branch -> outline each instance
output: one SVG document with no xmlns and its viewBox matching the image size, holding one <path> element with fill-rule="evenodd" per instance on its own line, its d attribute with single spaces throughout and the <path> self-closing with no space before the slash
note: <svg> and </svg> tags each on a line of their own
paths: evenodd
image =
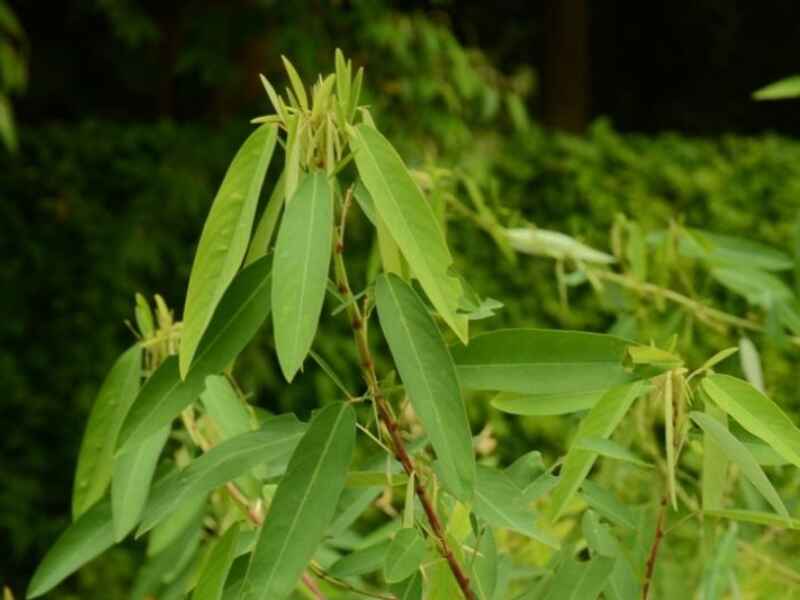
<svg viewBox="0 0 800 600">
<path fill-rule="evenodd" d="M 664 528 L 666 520 L 666 516 L 668 500 L 668 493 L 665 493 L 662 497 L 660 505 L 658 519 L 654 539 L 649 552 L 645 567 L 642 589 L 642 600 L 648 600 L 656 561 L 662 540 L 664 536 Z"/>
<path fill-rule="evenodd" d="M 417 473 L 413 460 L 408 453 L 397 422 L 392 413 L 378 381 L 367 338 L 366 323 L 357 302 L 352 302 L 352 294 L 343 257 L 344 241 L 342 234 L 347 210 L 350 204 L 351 190 L 348 190 L 342 208 L 342 219 L 334 249 L 334 259 L 338 291 L 345 298 L 345 302 L 359 356 L 362 373 L 376 406 L 379 418 L 389 434 L 393 453 L 396 459 L 403 467 L 409 477 Z M 415 492 L 424 510 L 433 534 L 437 541 L 440 554 L 445 558 L 463 595 L 466 600 L 478 600 L 470 586 L 469 578 L 461 564 L 457 560 L 448 542 L 444 528 L 433 503 L 417 474 L 414 478 L 415 482 Z"/>
</svg>

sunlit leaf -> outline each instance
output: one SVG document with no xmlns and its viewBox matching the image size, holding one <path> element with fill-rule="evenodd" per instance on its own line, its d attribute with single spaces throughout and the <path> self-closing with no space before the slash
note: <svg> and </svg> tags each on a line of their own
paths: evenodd
<svg viewBox="0 0 800 600">
<path fill-rule="evenodd" d="M 596 599 L 602 592 L 613 569 L 615 560 L 607 557 L 598 556 L 587 562 L 579 562 L 571 558 L 567 558 L 556 573 L 549 588 L 544 600 L 583 600 Z"/>
<path fill-rule="evenodd" d="M 702 505 L 705 510 L 720 508 L 723 504 L 724 491 L 729 463 L 724 450 L 714 436 L 704 432 L 703 439 L 703 465 L 701 486 L 702 490 Z M 720 427 L 727 428 L 728 424 L 726 413 L 716 406 L 710 403 L 704 408 L 709 418 L 713 418 L 719 423 Z"/>
<path fill-rule="evenodd" d="M 316 415 L 292 456 L 286 473 L 278 486 L 265 524 L 262 528 L 242 587 L 241 600 L 283 600 L 290 595 L 307 563 L 321 541 L 334 515 L 339 497 L 342 492 L 348 467 L 352 458 L 355 441 L 356 419 L 354 410 L 347 404 L 340 403 L 327 406 Z"/>
<path fill-rule="evenodd" d="M 284 176 L 282 173 L 274 187 L 266 206 L 254 230 L 248 251 L 245 260 L 245 267 L 251 264 L 268 253 L 269 247 L 283 207 L 285 198 L 284 181 Z"/>
<path fill-rule="evenodd" d="M 597 390 L 597 391 L 542 394 L 521 394 L 506 392 L 502 392 L 490 400 L 493 407 L 503 412 L 519 415 L 532 416 L 563 415 L 587 410 L 593 407 L 606 390 Z"/>
<path fill-rule="evenodd" d="M 510 246 L 517 251 L 528 254 L 550 257 L 559 260 L 569 259 L 587 263 L 604 264 L 610 264 L 617 261 L 614 257 L 606 253 L 597 250 L 579 242 L 573 238 L 560 232 L 529 227 L 523 228 L 507 229 L 506 233 Z"/>
<path fill-rule="evenodd" d="M 286 379 L 290 382 L 300 368 L 311 347 L 318 325 L 325 296 L 332 246 L 333 222 L 333 203 L 329 181 L 324 172 L 318 171 L 307 175 L 301 181 L 296 193 L 287 205 L 276 243 L 273 271 L 272 293 L 272 306 L 276 348 L 280 365 Z"/>
<path fill-rule="evenodd" d="M 702 388 L 714 402 L 737 421 L 743 427 L 766 442 L 784 458 L 796 466 L 800 466 L 800 431 L 783 411 L 769 398 L 744 381 L 727 375 L 716 374 L 703 379 Z"/>
<path fill-rule="evenodd" d="M 751 510 L 739 509 L 714 509 L 712 510 L 704 510 L 703 514 L 708 517 L 720 518 L 730 520 L 748 522 L 766 526 L 791 529 L 795 530 L 800 529 L 800 519 L 788 518 L 782 517 L 778 514 Z"/>
<path fill-rule="evenodd" d="M 765 393 L 764 379 L 760 356 L 758 350 L 753 342 L 748 337 L 741 337 L 739 343 L 739 350 L 741 367 L 746 379 L 761 393 Z"/>
<path fill-rule="evenodd" d="M 234 157 L 212 206 L 202 232 L 190 277 L 184 313 L 180 353 L 180 374 L 185 377 L 201 339 L 224 292 L 234 277 L 244 259 L 265 174 L 277 140 L 277 127 L 272 125 L 262 125 L 251 134 Z"/>
<path fill-rule="evenodd" d="M 746 447 L 738 440 L 717 420 L 705 414 L 698 412 L 690 412 L 690 418 L 702 428 L 704 432 L 712 436 L 726 454 L 727 458 L 738 465 L 742 473 L 771 505 L 777 513 L 785 517 L 789 516 L 788 512 L 777 492 L 755 459 Z"/>
<path fill-rule="evenodd" d="M 366 124 L 361 124 L 351 130 L 351 144 L 358 170 L 364 184 L 374 201 L 376 212 L 384 221 L 392 238 L 397 244 L 434 307 L 462 341 L 466 343 L 468 336 L 468 321 L 463 315 L 459 315 L 457 311 L 462 292 L 460 282 L 449 273 L 452 259 L 443 234 L 432 208 L 427 202 L 400 157 L 391 145 L 378 131 Z"/>
<path fill-rule="evenodd" d="M 600 437 L 589 437 L 576 440 L 573 445 L 575 448 L 594 452 L 606 457 L 647 468 L 652 468 L 653 464 L 644 461 L 629 449 L 609 439 Z"/>
<path fill-rule="evenodd" d="M 800 75 L 794 75 L 772 83 L 754 92 L 753 97 L 757 100 L 779 100 L 800 97 Z"/>
<path fill-rule="evenodd" d="M 103 497 L 111 480 L 116 439 L 124 418 L 138 393 L 141 377 L 141 347 L 137 344 L 120 356 L 110 370 L 97 395 L 83 437 L 76 470 L 72 501 L 73 518 L 77 518 L 90 507 Z"/>
<path fill-rule="evenodd" d="M 640 381 L 612 388 L 603 396 L 581 422 L 575 439 L 597 437 L 606 438 L 610 436 L 619 424 L 634 401 L 648 389 L 648 383 Z M 588 474 L 598 454 L 572 446 L 566 455 L 561 471 L 558 484 L 552 493 L 553 505 L 552 511 L 554 520 L 560 517 Z"/>
<path fill-rule="evenodd" d="M 380 322 L 412 406 L 428 434 L 439 459 L 443 482 L 450 492 L 460 499 L 469 500 L 476 472 L 470 427 L 465 406 L 462 399 L 454 365 L 442 335 L 421 299 L 413 289 L 396 275 L 380 275 L 375 286 L 376 301 Z"/>
<path fill-rule="evenodd" d="M 251 416 L 244 402 L 238 395 L 226 377 L 218 375 L 212 375 L 206 378 L 205 389 L 201 395 L 201 399 L 208 415 L 218 429 L 223 439 L 229 439 L 252 430 Z"/>
</svg>

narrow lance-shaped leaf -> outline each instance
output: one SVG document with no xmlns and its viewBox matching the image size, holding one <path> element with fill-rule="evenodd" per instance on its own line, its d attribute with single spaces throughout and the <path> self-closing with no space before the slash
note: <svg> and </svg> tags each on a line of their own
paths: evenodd
<svg viewBox="0 0 800 600">
<path fill-rule="evenodd" d="M 64 531 L 47 553 L 35 572 L 29 585 L 26 597 L 31 600 L 45 594 L 74 572 L 109 548 L 114 543 L 110 501 L 104 501 L 95 505 L 84 513 Z"/>
<path fill-rule="evenodd" d="M 277 137 L 277 127 L 273 125 L 262 125 L 249 136 L 235 156 L 227 172 L 215 199 L 203 229 L 190 276 L 184 313 L 180 352 L 180 371 L 182 378 L 186 376 L 199 343 L 224 292 L 234 277 L 244 259 L 265 174 L 273 153 Z"/>
<path fill-rule="evenodd" d="M 385 565 L 387 554 L 391 544 L 391 540 L 385 539 L 376 543 L 360 548 L 336 561 L 330 568 L 329 572 L 333 577 L 340 578 L 362 575 L 380 570 Z"/>
<path fill-rule="evenodd" d="M 165 427 L 148 438 L 142 443 L 117 456 L 112 481 L 112 505 L 115 542 L 119 542 L 133 529 L 138 522 L 144 508 L 158 461 L 170 432 L 170 427 Z"/>
<path fill-rule="evenodd" d="M 333 211 L 330 183 L 324 172 L 318 171 L 304 176 L 292 200 L 287 205 L 277 239 L 273 269 L 272 296 L 276 348 L 281 368 L 287 380 L 291 381 L 300 368 L 311 347 L 318 325 L 324 300 L 332 247 Z"/>
<path fill-rule="evenodd" d="M 717 420 L 705 414 L 698 412 L 691 412 L 690 416 L 706 433 L 712 436 L 723 450 L 728 458 L 739 466 L 742 473 L 771 505 L 777 513 L 785 517 L 789 516 L 788 512 L 777 492 L 756 460 L 745 446 L 738 440 Z"/>
<path fill-rule="evenodd" d="M 631 342 L 609 335 L 578 332 L 537 329 L 505 329 L 475 336 L 468 346 L 454 346 L 452 350 L 461 383 L 467 389 L 507 392 L 524 395 L 570 395 L 593 394 L 598 397 L 611 387 L 630 381 L 632 377 L 623 367 L 626 351 Z M 537 399 L 531 397 L 530 402 L 535 405 Z M 496 400 L 499 409 L 505 410 Z"/>
<path fill-rule="evenodd" d="M 187 498 L 204 495 L 245 473 L 256 465 L 278 461 L 292 453 L 307 428 L 291 415 L 269 419 L 261 430 L 243 434 L 225 441 L 195 460 L 182 471 L 175 472 L 159 480 L 154 486 L 138 534 L 142 534 L 180 508 Z"/>
<path fill-rule="evenodd" d="M 282 173 L 274 187 L 263 213 L 259 220 L 253 233 L 252 238 L 245 261 L 246 267 L 267 254 L 284 202 L 284 174 Z"/>
<path fill-rule="evenodd" d="M 648 389 L 648 383 L 641 381 L 615 387 L 607 392 L 581 422 L 575 439 L 596 437 L 607 438 L 617 427 L 634 401 Z M 565 458 L 558 484 L 553 491 L 553 520 L 559 518 L 585 479 L 596 459 L 597 453 L 571 447 Z"/>
<path fill-rule="evenodd" d="M 412 406 L 429 436 L 438 458 L 444 484 L 453 495 L 462 500 L 470 499 L 475 476 L 475 464 L 470 427 L 453 362 L 443 338 L 424 303 L 414 290 L 396 275 L 380 275 L 375 285 L 376 301 L 380 322 Z"/>
<path fill-rule="evenodd" d="M 240 600 L 283 600 L 291 594 L 303 570 L 321 541 L 336 509 L 338 499 L 342 492 L 348 467 L 351 461 L 355 442 L 356 416 L 351 406 L 341 403 L 327 406 L 316 415 L 292 456 L 286 473 L 277 488 L 266 523 L 262 528 L 240 594 Z"/>
<path fill-rule="evenodd" d="M 722 508 L 724 491 L 729 462 L 724 451 L 720 446 L 715 437 L 705 432 L 703 439 L 703 451 L 702 492 L 702 505 L 704 510 Z M 727 414 L 717 406 L 707 402 L 705 408 L 707 416 L 719 422 L 720 427 L 728 428 Z"/>
<path fill-rule="evenodd" d="M 417 529 L 412 527 L 401 529 L 392 541 L 385 556 L 384 573 L 387 583 L 396 583 L 404 580 L 417 571 L 426 553 L 426 542 Z"/>
<path fill-rule="evenodd" d="M 443 233 L 431 206 L 427 202 L 394 148 L 377 130 L 363 122 L 351 130 L 351 144 L 357 168 L 363 182 L 373 199 L 376 211 L 381 218 L 409 264 L 411 270 L 437 311 L 463 342 L 468 342 L 468 319 L 458 313 L 458 305 L 463 292 L 460 281 L 449 273 L 453 261 Z"/>
<path fill-rule="evenodd" d="M 198 373 L 191 376 L 184 381 L 180 378 L 177 357 L 171 356 L 164 361 L 142 387 L 131 409 L 123 422 L 117 441 L 117 454 L 122 454 L 144 443 L 157 432 L 164 429 L 184 408 L 196 400 L 203 388 L 205 378 Z"/>
<path fill-rule="evenodd" d="M 498 570 L 498 561 L 496 544 L 493 533 L 490 527 L 486 527 L 480 534 L 474 556 L 470 557 L 471 577 L 471 582 L 479 600 L 493 600 L 497 586 Z"/>
<path fill-rule="evenodd" d="M 238 524 L 234 524 L 217 543 L 212 551 L 200 576 L 192 596 L 192 600 L 221 600 L 226 580 L 236 555 L 237 545 L 240 529 Z"/>
<path fill-rule="evenodd" d="M 769 398 L 744 381 L 727 375 L 714 374 L 704 379 L 701 387 L 716 404 L 735 419 L 744 428 L 765 441 L 778 453 L 794 465 L 800 467 L 800 431 L 783 411 Z"/>
<path fill-rule="evenodd" d="M 139 390 L 141 375 L 141 347 L 137 344 L 120 356 L 111 369 L 99 391 L 87 424 L 78 458 L 72 502 L 73 518 L 77 518 L 91 506 L 101 499 L 105 493 L 111 480 L 116 439 L 123 420 Z"/>
</svg>

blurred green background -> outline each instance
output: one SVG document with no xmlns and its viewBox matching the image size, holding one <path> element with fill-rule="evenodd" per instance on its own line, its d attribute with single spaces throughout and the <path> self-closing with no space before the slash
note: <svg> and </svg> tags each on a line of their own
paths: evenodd
<svg viewBox="0 0 800 600">
<path fill-rule="evenodd" d="M 25 33 L 11 33 L 0 66 L 15 113 L 18 151 L 0 150 L 0 370 L 3 434 L 0 438 L 0 579 L 21 594 L 38 559 L 68 521 L 72 474 L 85 419 L 103 374 L 132 337 L 124 323 L 132 314 L 133 292 L 161 293 L 179 315 L 199 230 L 228 162 L 248 131 L 250 118 L 270 111 L 257 73 L 283 83 L 280 55 L 286 53 L 306 78 L 331 70 L 336 46 L 366 69 L 365 99 L 379 123 L 414 168 L 438 166 L 471 176 L 503 223 L 533 222 L 607 249 L 609 228 L 619 212 L 654 230 L 675 219 L 699 228 L 751 238 L 794 253 L 800 198 L 800 103 L 753 103 L 752 90 L 800 69 L 800 26 L 792 1 L 729 2 L 718 0 L 655 2 L 569 0 L 486 2 L 451 1 L 197 0 L 174 2 L 122 0 L 69 0 L 56 3 L 9 2 Z M 449 231 L 460 269 L 480 293 L 506 303 L 493 326 L 530 324 L 604 331 L 618 323 L 619 309 L 582 288 L 566 312 L 560 304 L 551 261 L 521 257 L 515 264 L 504 259 L 489 237 L 469 224 L 457 223 Z M 258 402 L 271 409 L 308 411 L 331 385 L 312 371 L 288 391 L 282 383 L 265 335 L 237 371 Z M 131 543 L 107 554 L 53 593 L 54 598 L 118 598 L 127 587 L 142 549 Z M 501 461 L 534 447 L 559 452 L 562 426 L 489 416 L 500 439 Z M 783 345 L 760 339 L 768 389 L 799 416 L 796 361 Z M 328 326 L 318 350 L 350 379 L 348 332 Z M 696 360 L 736 342 L 736 335 L 702 333 L 682 349 Z M 750 308 L 721 289 L 710 288 L 708 296 L 738 315 Z M 667 315 L 654 312 L 637 336 L 653 335 Z M 11 82 L 12 59 L 27 64 L 27 81 Z M 365 229 L 353 228 L 356 255 L 370 248 Z M 477 422 L 487 417 L 484 406 L 470 407 Z"/>
</svg>

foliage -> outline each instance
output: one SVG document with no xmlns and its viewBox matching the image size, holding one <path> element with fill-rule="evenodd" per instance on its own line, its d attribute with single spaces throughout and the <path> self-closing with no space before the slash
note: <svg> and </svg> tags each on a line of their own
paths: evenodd
<svg viewBox="0 0 800 600">
<path fill-rule="evenodd" d="M 235 158 L 207 217 L 188 290 L 212 284 L 211 293 L 197 294 L 179 324 L 158 296 L 154 313 L 144 300 L 136 304 L 136 329 L 144 379 L 132 407 L 114 374 L 94 405 L 98 416 L 119 405 L 119 433 L 113 447 L 110 503 L 97 491 L 108 486 L 107 468 L 101 464 L 90 498 L 81 493 L 75 520 L 43 560 L 28 589 L 28 597 L 39 597 L 143 520 L 137 536 L 148 530 L 148 556 L 134 589 L 161 597 L 184 596 L 201 582 L 195 597 L 288 598 L 298 589 L 314 597 L 366 596 L 445 599 L 673 597 L 691 585 L 713 597 L 739 586 L 733 555 L 738 546 L 758 553 L 761 542 L 746 525 L 717 533 L 716 520 L 761 524 L 777 531 L 798 528 L 761 465 L 799 463 L 800 433 L 790 417 L 759 388 L 761 383 L 714 372 L 732 351 L 683 353 L 695 335 L 755 332 L 780 349 L 793 345 L 798 334 L 797 298 L 780 275 L 795 265 L 793 257 L 750 241 L 699 231 L 672 219 L 648 233 L 649 224 L 617 216 L 611 229 L 611 253 L 601 252 L 563 233 L 534 228 L 519 209 L 499 214 L 481 198 L 508 158 L 471 177 L 430 167 L 411 173 L 359 101 L 360 74 L 338 53 L 335 73 L 319 79 L 309 92 L 287 60 L 290 87 L 282 97 L 265 81 L 273 109 Z M 554 263 L 561 312 L 566 314 L 571 288 L 589 287 L 620 316 L 611 336 L 558 330 L 491 327 L 500 303 L 480 297 L 467 282 L 474 273 L 450 252 L 446 237 L 455 215 L 488 233 L 512 265 L 524 263 L 515 253 L 539 255 Z M 331 379 L 327 394 L 318 395 L 309 425 L 297 423 L 298 406 L 274 418 L 249 406 L 233 374 L 244 370 L 237 358 L 267 313 L 272 316 L 275 348 L 285 380 L 321 376 Z M 564 455 L 556 459 L 524 448 L 506 468 L 493 463 L 484 433 L 474 436 L 467 416 L 489 393 L 495 408 L 525 414 L 575 414 L 580 424 Z M 251 230 L 270 232 L 275 226 L 257 226 L 252 191 L 260 188 L 278 134 L 284 153 L 280 178 L 271 179 L 284 206 L 273 253 L 269 233 L 250 238 Z M 346 316 L 361 381 L 345 376 L 312 349 L 325 322 Z M 114 501 L 117 476 L 138 478 L 137 490 L 147 490 L 171 423 L 178 419 L 150 499 Z M 349 255 L 353 226 L 378 238 L 374 259 L 356 273 Z M 669 573 L 675 553 L 705 544 L 706 569 L 692 563 L 677 582 Z M 108 442 L 107 430 L 89 426 L 79 463 L 87 465 Z M 722 310 L 698 291 L 723 288 L 747 314 Z M 373 311 L 391 355 L 376 362 Z M 280 451 L 248 449 L 254 435 L 273 441 Z M 170 520 L 158 504 L 175 498 L 181 517 Z M 744 371 L 751 375 L 759 369 L 758 353 L 749 347 Z M 488 331 L 468 341 L 471 322 Z M 259 305 L 251 301 L 269 287 L 272 294 Z M 271 199 L 262 217 L 274 224 Z M 796 476 L 787 471 L 775 480 L 787 484 Z M 244 453 L 262 462 L 233 461 Z M 458 198 L 466 187 L 472 208 Z M 637 457 L 649 453 L 655 469 Z"/>
<path fill-rule="evenodd" d="M 11 96 L 20 93 L 25 90 L 27 83 L 27 66 L 24 54 L 25 34 L 18 20 L 7 3 L 3 0 L 0 4 L 0 138 L 9 151 L 15 151 L 17 147 L 17 137 L 11 100 Z"/>
</svg>

